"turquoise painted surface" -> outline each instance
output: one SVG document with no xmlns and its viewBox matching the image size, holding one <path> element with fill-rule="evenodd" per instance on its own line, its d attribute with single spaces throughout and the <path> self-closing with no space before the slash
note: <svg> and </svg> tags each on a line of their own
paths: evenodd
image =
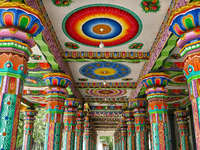
<svg viewBox="0 0 200 150">
<path fill-rule="evenodd" d="M 181 143 L 182 141 L 181 145 L 182 143 L 182 150 L 186 150 L 186 148 L 185 137 L 183 136 L 181 136 L 181 141 L 182 139 Z"/>
<path fill-rule="evenodd" d="M 166 150 L 170 150 L 169 141 L 169 134 L 168 127 L 168 123 L 164 123 L 164 130 L 165 138 Z"/>
<path fill-rule="evenodd" d="M 141 141 L 140 132 L 136 132 L 136 146 L 137 150 L 141 150 Z"/>
<path fill-rule="evenodd" d="M 198 109 L 198 116 L 200 116 L 200 103 L 200 97 L 198 97 L 196 98 L 197 102 L 197 105 L 198 107 L 199 105 L 199 107 L 196 108 Z M 200 122 L 200 117 L 198 117 L 199 119 Z"/>
<path fill-rule="evenodd" d="M 0 125 L 0 131 L 4 133 L 5 132 L 6 132 L 6 136 L 3 136 L 3 134 L 0 134 L 0 148 L 5 150 L 9 150 L 11 145 L 12 130 L 13 128 L 14 119 L 16 103 L 17 96 L 14 94 L 2 94 L 2 99 L 0 99 L 1 104 Z M 10 102 L 10 105 L 6 104 L 9 102 Z"/>
<path fill-rule="evenodd" d="M 128 136 L 127 144 L 128 148 L 128 150 L 132 150 L 132 143 L 133 145 L 132 140 L 133 136 L 132 138 L 132 132 L 130 132 L 131 136 Z M 128 130 L 127 135 L 129 135 L 129 131 Z"/>
<path fill-rule="evenodd" d="M 75 141 L 74 150 L 77 150 L 77 136 L 75 136 Z M 78 134 L 78 133 L 77 132 L 77 134 Z"/>
<path fill-rule="evenodd" d="M 56 150 L 60 150 L 60 143 L 61 129 L 61 123 L 55 123 L 55 127 L 54 138 L 54 148 L 52 149 Z"/>
<path fill-rule="evenodd" d="M 154 123 L 152 124 L 153 134 L 153 138 L 152 136 L 153 140 L 153 149 L 156 150 L 160 150 L 159 145 L 159 138 L 158 127 L 158 123 Z"/>
<path fill-rule="evenodd" d="M 65 131 L 64 136 L 63 146 L 63 150 L 74 150 L 74 144 L 75 136 L 75 132 L 69 132 L 72 134 L 68 134 L 68 131 Z M 67 144 L 67 141 L 70 140 L 70 145 Z"/>
<path fill-rule="evenodd" d="M 85 138 L 84 143 L 84 150 L 89 150 L 87 149 L 86 148 L 87 144 L 89 147 L 90 143 L 89 136 L 86 136 L 84 133 L 84 140 Z"/>
<path fill-rule="evenodd" d="M 84 149 L 83 148 L 83 136 L 80 136 L 80 145 L 79 146 L 80 150 Z M 75 150 L 76 150 L 76 149 L 75 148 Z"/>
<path fill-rule="evenodd" d="M 66 150 L 67 144 L 66 140 L 67 142 L 67 132 L 64 132 L 63 143 L 63 149 Z"/>
<path fill-rule="evenodd" d="M 48 141 L 49 127 L 49 123 L 46 123 L 45 137 L 44 144 L 44 150 L 47 150 L 48 146 Z"/>
</svg>

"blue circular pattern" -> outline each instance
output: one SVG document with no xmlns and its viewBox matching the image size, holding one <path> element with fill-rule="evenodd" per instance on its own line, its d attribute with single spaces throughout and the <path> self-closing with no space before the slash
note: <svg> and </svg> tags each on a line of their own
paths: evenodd
<svg viewBox="0 0 200 150">
<path fill-rule="evenodd" d="M 79 72 L 84 76 L 88 78 L 99 80 L 112 80 L 122 78 L 128 76 L 131 72 L 130 68 L 127 66 L 119 63 L 109 62 L 97 62 L 93 63 L 90 63 L 85 65 L 80 68 Z M 110 68 L 115 70 L 116 71 L 115 74 L 106 76 L 99 75 L 95 73 L 95 69 L 96 70 L 101 68 Z"/>
<path fill-rule="evenodd" d="M 115 37 L 119 35 L 122 31 L 122 27 L 119 23 L 114 20 L 107 18 L 94 18 L 96 19 L 92 19 L 83 24 L 82 29 L 83 33 L 88 36 L 95 39 L 101 39 L 105 40 L 106 39 L 110 39 Z M 93 27 L 97 25 L 100 25 L 98 24 L 103 24 L 109 26 L 111 28 L 111 32 L 106 34 L 98 34 L 93 31 Z"/>
</svg>

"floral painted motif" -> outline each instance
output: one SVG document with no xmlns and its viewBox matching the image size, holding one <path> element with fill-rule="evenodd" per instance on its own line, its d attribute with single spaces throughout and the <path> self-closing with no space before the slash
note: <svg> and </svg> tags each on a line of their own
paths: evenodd
<svg viewBox="0 0 200 150">
<path fill-rule="evenodd" d="M 168 58 L 173 59 L 179 59 L 181 57 L 180 54 L 173 54 Z"/>
<path fill-rule="evenodd" d="M 159 0 L 142 0 L 140 4 L 142 8 L 145 13 L 151 13 L 151 12 L 155 13 L 160 10 L 160 4 Z"/>
<path fill-rule="evenodd" d="M 88 79 L 86 78 L 78 78 L 79 81 L 88 81 Z"/>
<path fill-rule="evenodd" d="M 69 6 L 72 2 L 72 0 L 52 0 L 53 4 L 59 7 L 64 7 Z"/>
<path fill-rule="evenodd" d="M 138 49 L 139 50 L 140 48 L 141 50 L 144 44 L 142 43 L 134 43 L 130 45 L 129 48 L 130 49 Z"/>
<path fill-rule="evenodd" d="M 42 58 L 42 56 L 40 55 L 32 54 L 31 57 L 33 60 L 41 60 Z"/>
<path fill-rule="evenodd" d="M 66 42 L 65 45 L 67 48 L 72 49 L 78 49 L 79 47 L 76 43 L 68 42 Z"/>
</svg>

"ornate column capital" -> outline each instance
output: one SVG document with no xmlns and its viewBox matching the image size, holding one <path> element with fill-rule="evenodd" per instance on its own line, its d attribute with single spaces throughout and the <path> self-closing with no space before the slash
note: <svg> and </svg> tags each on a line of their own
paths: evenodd
<svg viewBox="0 0 200 150">
<path fill-rule="evenodd" d="M 187 126 L 188 121 L 188 118 L 187 118 L 189 115 L 190 114 L 188 110 L 178 110 L 174 112 L 174 113 L 177 118 L 178 124 L 182 124 L 184 126 L 185 123 Z"/>
<path fill-rule="evenodd" d="M 70 76 L 60 72 L 54 72 L 52 73 L 48 73 L 43 76 L 43 79 L 46 84 L 48 87 L 47 91 L 46 89 L 47 95 L 47 99 L 48 101 L 53 100 L 59 101 L 57 100 L 63 101 L 67 98 L 66 95 L 68 94 L 66 90 L 66 89 L 71 83 L 71 78 Z"/>
<path fill-rule="evenodd" d="M 0 4 L 0 51 L 0 58 L 1 62 L 0 67 L 0 82 L 2 85 L 0 88 L 0 122 L 0 141 L 1 149 L 5 149 L 14 150 L 15 148 L 19 115 L 20 107 L 20 102 L 22 97 L 23 89 L 23 83 L 27 75 L 28 66 L 27 63 L 32 53 L 31 48 L 35 45 L 35 41 L 33 40 L 32 36 L 36 36 L 44 29 L 45 23 L 43 18 L 41 14 L 35 9 L 30 7 L 23 3 L 17 2 L 9 2 L 1 1 Z M 5 114 L 8 119 L 5 119 Z"/>
</svg>

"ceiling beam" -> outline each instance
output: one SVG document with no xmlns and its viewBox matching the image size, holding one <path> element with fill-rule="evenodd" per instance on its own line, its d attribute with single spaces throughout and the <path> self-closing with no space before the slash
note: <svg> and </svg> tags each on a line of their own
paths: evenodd
<svg viewBox="0 0 200 150">
<path fill-rule="evenodd" d="M 75 51 L 71 52 L 66 51 L 63 56 L 64 58 L 63 60 L 66 62 L 105 62 L 127 62 L 131 63 L 146 62 L 148 61 L 150 57 L 149 56 L 149 52 L 88 52 L 82 51 L 84 52 L 79 51 Z"/>
<path fill-rule="evenodd" d="M 120 103 L 128 103 L 128 98 L 106 98 L 106 101 L 105 98 L 83 98 L 83 101 L 89 103 L 109 103 L 110 104 L 115 103 L 113 104 Z"/>
<path fill-rule="evenodd" d="M 78 89 L 89 89 L 93 88 L 97 89 L 106 88 L 113 88 L 117 89 L 115 88 L 126 89 L 133 89 L 137 87 L 137 83 L 135 82 L 115 82 L 117 83 L 110 82 L 106 82 L 106 85 L 103 84 L 103 82 L 95 83 L 86 83 L 80 82 L 82 83 L 78 82 L 80 83 L 76 83 L 75 88 Z"/>
</svg>

